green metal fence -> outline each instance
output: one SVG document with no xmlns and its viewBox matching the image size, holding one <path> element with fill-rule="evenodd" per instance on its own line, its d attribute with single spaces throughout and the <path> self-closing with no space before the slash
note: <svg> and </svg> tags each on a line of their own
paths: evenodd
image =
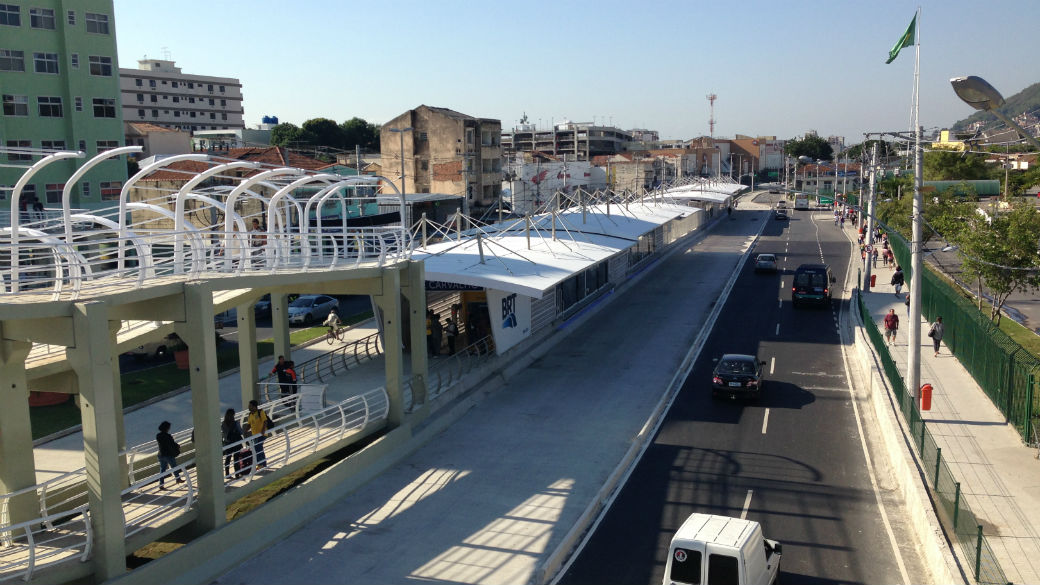
<svg viewBox="0 0 1040 585">
<path fill-rule="evenodd" d="M 998 409 L 1005 415 L 1007 421 L 1013 425 L 1027 444 L 1034 440 L 1032 428 L 1036 414 L 1040 412 L 1040 394 L 1035 391 L 1035 380 L 1040 371 L 1040 360 L 1023 348 L 995 325 L 955 288 L 927 267 L 923 272 L 921 285 L 922 313 L 930 322 L 942 315 L 944 322 L 944 342 L 972 376 Z M 903 269 L 908 283 L 911 277 L 910 249 L 907 241 L 899 234 L 883 225 L 889 235 L 889 241 L 897 262 Z"/>
<path fill-rule="evenodd" d="M 932 490 L 937 510 L 949 536 L 960 548 L 968 570 L 978 584 L 1006 585 L 1008 581 L 984 534 L 983 529 L 961 492 L 960 486 L 943 459 L 941 448 L 937 446 L 912 394 L 908 391 L 878 327 L 857 290 L 856 296 L 862 320 L 872 343 L 881 360 L 882 365 L 910 431 Z"/>
</svg>

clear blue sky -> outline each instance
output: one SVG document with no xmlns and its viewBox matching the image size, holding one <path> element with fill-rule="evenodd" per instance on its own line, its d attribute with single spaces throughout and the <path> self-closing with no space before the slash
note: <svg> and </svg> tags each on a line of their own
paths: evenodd
<svg viewBox="0 0 1040 585">
<path fill-rule="evenodd" d="M 980 75 L 1008 97 L 1040 79 L 1036 61 L 1040 0 L 928 0 L 921 3 L 889 0 L 751 1 L 736 3 L 697 0 L 491 1 L 389 0 L 365 3 L 330 0 L 176 1 L 114 0 L 120 67 L 136 67 L 140 58 L 164 58 L 164 51 L 185 73 L 239 78 L 243 86 L 246 125 L 255 126 L 265 114 L 299 125 L 309 118 L 326 117 L 340 122 L 356 116 L 378 124 L 421 104 L 446 107 L 475 116 L 500 119 L 507 130 L 526 112 L 530 120 L 546 128 L 553 120 L 591 121 L 658 130 L 662 138 L 688 138 L 708 134 L 708 93 L 715 93 L 716 135 L 752 134 L 792 138 L 812 129 L 823 135 L 843 135 L 850 144 L 862 141 L 862 132 L 908 129 L 914 71 L 914 50 L 905 48 L 894 63 L 885 65 L 887 54 L 921 5 L 920 116 L 924 128 L 944 127 L 974 112 L 954 95 L 948 79 L 960 75 Z"/>
</svg>

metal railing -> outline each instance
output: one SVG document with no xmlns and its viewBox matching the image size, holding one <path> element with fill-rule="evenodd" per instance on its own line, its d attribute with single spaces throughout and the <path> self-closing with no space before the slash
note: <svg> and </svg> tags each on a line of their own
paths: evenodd
<svg viewBox="0 0 1040 585">
<path fill-rule="evenodd" d="M 1012 424 L 1025 442 L 1029 441 L 1032 435 L 1033 418 L 1040 413 L 1040 393 L 1036 392 L 1035 380 L 1040 371 L 1040 359 L 1026 350 L 995 325 L 956 289 L 931 270 L 925 268 L 921 275 L 922 314 L 931 322 L 938 316 L 943 316 L 944 331 L 943 342 L 964 366 L 998 409 L 1005 415 L 1006 421 Z M 897 262 L 904 269 L 908 283 L 911 275 L 910 251 L 907 241 L 899 234 L 882 225 L 888 232 L 890 245 Z"/>
<path fill-rule="evenodd" d="M 339 375 L 383 354 L 382 339 L 380 333 L 374 333 L 367 336 L 344 344 L 314 358 L 295 365 L 299 384 L 308 383 L 323 383 L 328 379 Z M 269 401 L 275 401 L 282 397 L 281 385 L 277 380 L 276 375 L 272 373 L 259 382 L 260 396 Z"/>
<path fill-rule="evenodd" d="M 91 552 L 92 539 L 86 468 L 67 473 L 40 484 L 0 496 L 0 582 L 16 578 L 28 579 L 38 568 L 77 559 L 85 560 Z M 258 453 L 258 436 L 253 436 L 223 447 L 225 470 L 224 483 L 229 488 L 239 488 L 315 453 L 320 449 L 363 437 L 385 425 L 389 409 L 389 400 L 384 387 L 378 387 L 313 412 L 302 412 L 296 395 L 260 405 L 275 420 L 276 425 L 263 442 L 266 463 L 262 468 Z M 173 436 L 183 447 L 177 466 L 162 474 L 172 488 L 160 491 L 156 444 L 151 442 L 135 446 L 122 453 L 127 463 L 129 486 L 122 490 L 121 497 L 127 537 L 170 521 L 190 512 L 197 500 L 194 445 L 191 441 L 192 429 L 184 429 Z M 40 510 L 39 518 L 11 524 L 11 501 L 20 498 L 35 498 Z M 236 452 L 243 452 L 250 464 L 243 469 L 236 469 L 228 465 Z M 185 480 L 183 484 L 173 483 L 175 472 Z M 241 420 L 246 411 L 236 413 L 236 420 Z"/>
<path fill-rule="evenodd" d="M 856 296 L 862 322 L 873 345 L 906 422 L 933 494 L 937 509 L 950 539 L 958 544 L 976 583 L 991 585 L 1006 585 L 1008 581 L 984 533 L 981 525 L 961 491 L 960 486 L 942 457 L 942 453 L 922 416 L 912 393 L 908 392 L 905 383 L 869 310 L 857 289 Z"/>
<path fill-rule="evenodd" d="M 487 363 L 496 357 L 492 336 L 486 336 L 460 349 L 453 355 L 441 356 L 428 367 L 429 376 L 427 383 L 427 400 L 431 400 L 443 394 L 458 384 L 464 376 L 478 367 Z M 412 391 L 412 386 L 415 381 L 414 377 L 404 384 L 404 402 L 405 410 L 409 412 L 414 408 L 414 401 Z"/>
</svg>

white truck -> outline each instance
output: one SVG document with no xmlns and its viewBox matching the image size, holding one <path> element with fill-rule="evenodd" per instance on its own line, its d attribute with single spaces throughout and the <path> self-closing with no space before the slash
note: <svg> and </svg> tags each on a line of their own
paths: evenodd
<svg viewBox="0 0 1040 585">
<path fill-rule="evenodd" d="M 663 581 L 663 585 L 689 585 L 700 584 L 771 585 L 777 582 L 782 551 L 781 543 L 764 538 L 760 524 L 750 520 L 713 515 L 694 513 L 688 517 L 671 540 Z"/>
</svg>

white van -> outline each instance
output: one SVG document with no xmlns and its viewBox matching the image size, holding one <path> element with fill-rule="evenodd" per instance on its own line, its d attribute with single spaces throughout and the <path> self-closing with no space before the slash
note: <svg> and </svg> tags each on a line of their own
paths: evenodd
<svg viewBox="0 0 1040 585">
<path fill-rule="evenodd" d="M 694 513 L 683 524 L 672 538 L 663 581 L 663 585 L 771 585 L 776 583 L 779 572 L 782 548 L 779 542 L 764 539 L 760 524 L 749 520 L 713 515 Z"/>
</svg>

